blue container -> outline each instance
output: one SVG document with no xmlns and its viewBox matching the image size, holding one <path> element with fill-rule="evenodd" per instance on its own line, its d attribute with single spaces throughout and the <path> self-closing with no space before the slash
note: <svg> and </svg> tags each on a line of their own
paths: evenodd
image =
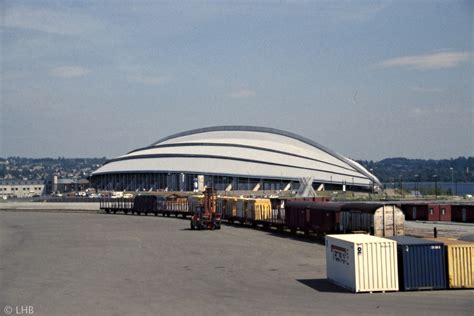
<svg viewBox="0 0 474 316">
<path fill-rule="evenodd" d="M 401 290 L 444 289 L 447 287 L 446 267 L 444 243 L 440 242 L 405 236 L 395 236 L 387 238 L 397 242 L 398 261 L 399 283 Z"/>
</svg>

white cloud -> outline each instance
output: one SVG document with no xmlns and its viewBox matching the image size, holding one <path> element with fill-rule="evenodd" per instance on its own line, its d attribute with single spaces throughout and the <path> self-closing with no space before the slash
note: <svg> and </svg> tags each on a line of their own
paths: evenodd
<svg viewBox="0 0 474 316">
<path fill-rule="evenodd" d="M 235 91 L 229 94 L 230 97 L 233 98 L 245 98 L 254 97 L 256 94 L 256 92 L 252 90 L 248 89 L 240 89 L 242 90 Z"/>
<path fill-rule="evenodd" d="M 5 10 L 3 20 L 2 27 L 24 29 L 31 30 L 53 34 L 68 35 L 75 35 L 83 33 L 85 31 L 95 29 L 99 26 L 96 21 L 87 16 L 82 15 L 65 11 L 58 11 L 47 9 L 36 9 L 25 7 L 12 7 Z"/>
<path fill-rule="evenodd" d="M 472 53 L 468 52 L 439 52 L 421 55 L 406 56 L 384 60 L 376 65 L 383 68 L 398 67 L 421 70 L 452 68 L 469 61 L 472 60 Z"/>
<path fill-rule="evenodd" d="M 163 84 L 169 81 L 168 77 L 162 76 L 152 76 L 140 74 L 135 74 L 137 75 L 132 75 L 127 78 L 132 82 L 139 83 L 147 85 L 158 86 Z"/>
<path fill-rule="evenodd" d="M 50 75 L 56 77 L 66 78 L 81 77 L 86 75 L 90 73 L 90 70 L 86 68 L 79 66 L 64 66 L 60 67 L 57 67 L 50 70 Z"/>
</svg>

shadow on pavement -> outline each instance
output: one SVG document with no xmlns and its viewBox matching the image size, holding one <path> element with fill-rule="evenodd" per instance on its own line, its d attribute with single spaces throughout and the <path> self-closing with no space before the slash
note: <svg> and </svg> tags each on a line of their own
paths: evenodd
<svg viewBox="0 0 474 316">
<path fill-rule="evenodd" d="M 332 283 L 326 279 L 297 279 L 297 281 L 319 292 L 341 293 L 351 293 L 348 290 L 336 285 Z"/>
</svg>

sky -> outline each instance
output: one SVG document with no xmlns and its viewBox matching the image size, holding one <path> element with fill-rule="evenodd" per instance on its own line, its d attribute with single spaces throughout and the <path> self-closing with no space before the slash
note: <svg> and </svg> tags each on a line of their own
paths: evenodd
<svg viewBox="0 0 474 316">
<path fill-rule="evenodd" d="M 0 157 L 16 156 L 33 157 L 114 157 L 150 144 L 165 136 L 190 129 L 219 125 L 248 125 L 278 128 L 302 135 L 353 159 L 379 160 L 390 157 L 437 159 L 474 155 L 474 119 L 473 42 L 474 2 L 470 1 L 174 1 L 7 1 L 1 1 L 0 104 Z"/>
</svg>

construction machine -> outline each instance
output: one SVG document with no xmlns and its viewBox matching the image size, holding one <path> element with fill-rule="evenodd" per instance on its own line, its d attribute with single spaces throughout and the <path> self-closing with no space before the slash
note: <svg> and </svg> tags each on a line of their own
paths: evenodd
<svg viewBox="0 0 474 316">
<path fill-rule="evenodd" d="M 204 192 L 204 196 L 202 205 L 195 207 L 191 218 L 191 229 L 194 230 L 209 230 L 220 229 L 221 225 L 221 214 L 216 213 L 216 195 L 215 191 L 211 188 L 207 188 Z"/>
</svg>

